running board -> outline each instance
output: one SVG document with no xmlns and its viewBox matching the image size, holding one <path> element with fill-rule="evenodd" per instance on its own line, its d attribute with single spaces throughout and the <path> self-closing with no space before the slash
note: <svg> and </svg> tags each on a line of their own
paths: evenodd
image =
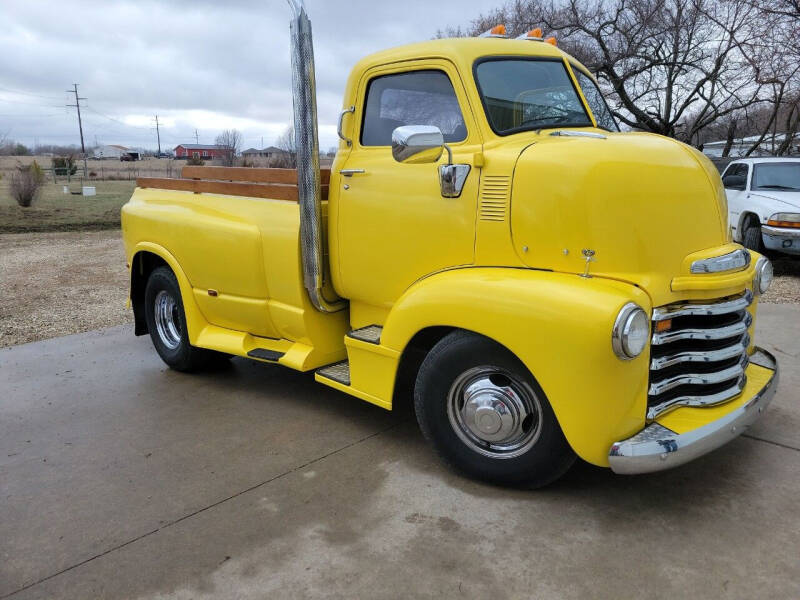
<svg viewBox="0 0 800 600">
<path fill-rule="evenodd" d="M 350 370 L 349 361 L 345 360 L 340 362 L 334 363 L 321 368 L 316 371 L 316 374 L 321 377 L 328 379 L 346 386 L 350 386 Z"/>
<path fill-rule="evenodd" d="M 380 339 L 382 331 L 382 326 L 373 324 L 368 326 L 353 330 L 347 333 L 347 337 L 377 345 L 380 344 Z"/>
</svg>

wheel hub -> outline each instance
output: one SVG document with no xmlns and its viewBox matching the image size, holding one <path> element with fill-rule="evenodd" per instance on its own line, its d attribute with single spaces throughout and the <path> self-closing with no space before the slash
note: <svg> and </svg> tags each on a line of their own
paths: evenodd
<svg viewBox="0 0 800 600">
<path fill-rule="evenodd" d="M 540 407 L 535 395 L 528 385 L 508 374 L 486 366 L 469 370 L 455 380 L 448 397 L 448 417 L 456 433 L 468 446 L 482 454 L 496 458 L 509 458 L 525 452 L 538 436 Z"/>
<path fill-rule="evenodd" d="M 165 346 L 171 350 L 175 350 L 180 345 L 181 337 L 179 324 L 179 315 L 178 306 L 173 297 L 166 290 L 160 290 L 156 296 L 154 302 L 154 318 L 156 329 L 160 339 Z"/>
</svg>

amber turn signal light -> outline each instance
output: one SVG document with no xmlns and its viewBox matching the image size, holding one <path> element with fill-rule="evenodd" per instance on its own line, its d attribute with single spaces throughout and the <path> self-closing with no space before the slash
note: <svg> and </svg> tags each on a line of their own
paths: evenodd
<svg viewBox="0 0 800 600">
<path fill-rule="evenodd" d="M 545 39 L 544 42 L 550 44 L 554 46 L 557 46 L 557 42 L 555 37 L 552 36 Z"/>
<path fill-rule="evenodd" d="M 664 332 L 670 330 L 672 326 L 672 319 L 657 321 L 655 325 L 655 331 L 658 333 Z"/>
</svg>

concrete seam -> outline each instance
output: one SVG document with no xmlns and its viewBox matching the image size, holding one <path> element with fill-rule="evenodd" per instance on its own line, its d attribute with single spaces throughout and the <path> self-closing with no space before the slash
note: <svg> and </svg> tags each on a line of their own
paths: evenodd
<svg viewBox="0 0 800 600">
<path fill-rule="evenodd" d="M 355 441 L 286 471 L 260 483 L 256 484 L 218 501 L 180 517 L 161 526 L 115 546 L 95 555 L 11 592 L 0 597 L 3 600 L 88 563 L 143 539 L 224 503 L 275 481 L 340 452 L 346 450 L 398 427 L 408 420 L 404 419 L 399 422 Z"/>
<path fill-rule="evenodd" d="M 791 450 L 796 451 L 800 451 L 800 448 L 777 442 L 763 438 L 758 437 L 748 434 L 742 434 L 742 436 L 747 438 L 777 446 L 782 448 Z"/>
</svg>

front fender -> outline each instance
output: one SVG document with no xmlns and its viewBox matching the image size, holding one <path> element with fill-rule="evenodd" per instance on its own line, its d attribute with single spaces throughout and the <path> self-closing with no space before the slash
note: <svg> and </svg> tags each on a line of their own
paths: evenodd
<svg viewBox="0 0 800 600">
<path fill-rule="evenodd" d="M 428 327 L 449 326 L 473 331 L 495 340 L 513 352 L 528 368 L 546 394 L 570 445 L 581 458 L 596 465 L 608 466 L 608 449 L 617 440 L 627 438 L 643 428 L 645 418 L 649 351 L 630 361 L 621 361 L 613 352 L 611 344 L 612 325 L 621 307 L 629 301 L 636 302 L 650 315 L 650 298 L 639 288 L 618 281 L 537 270 L 505 268 L 466 268 L 443 272 L 417 282 L 395 304 L 383 328 L 380 344 L 401 352 L 416 333 Z"/>
</svg>

